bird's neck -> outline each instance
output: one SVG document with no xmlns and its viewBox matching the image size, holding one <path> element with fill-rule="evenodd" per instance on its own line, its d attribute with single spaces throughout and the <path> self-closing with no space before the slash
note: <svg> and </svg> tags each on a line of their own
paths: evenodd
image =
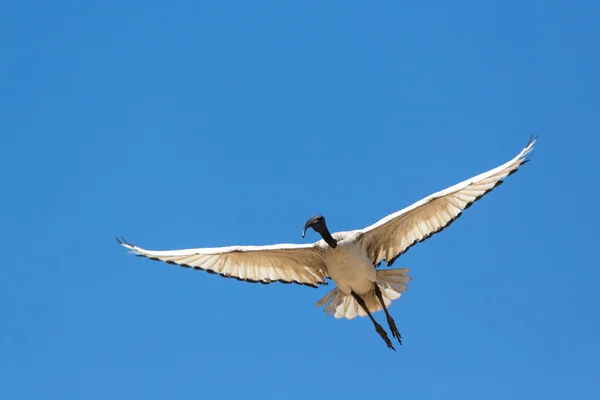
<svg viewBox="0 0 600 400">
<path fill-rule="evenodd" d="M 337 246 L 337 240 L 333 238 L 329 231 L 326 229 L 322 232 L 320 232 L 320 234 L 325 242 L 330 246 L 330 247 L 335 249 Z"/>
</svg>

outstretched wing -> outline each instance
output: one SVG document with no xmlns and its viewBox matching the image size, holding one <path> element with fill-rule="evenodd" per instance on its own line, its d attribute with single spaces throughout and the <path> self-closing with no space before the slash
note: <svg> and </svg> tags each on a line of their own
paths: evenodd
<svg viewBox="0 0 600 400">
<path fill-rule="evenodd" d="M 210 273 L 245 281 L 267 283 L 278 281 L 285 283 L 296 283 L 316 287 L 320 284 L 327 284 L 327 268 L 317 248 L 312 244 L 303 245 L 291 244 L 281 244 L 266 246 L 235 246 L 215 248 L 203 248 L 168 251 L 157 251 L 147 250 L 131 244 L 123 239 L 116 239 L 120 244 L 139 256 L 185 267 L 205 270 Z"/>
<path fill-rule="evenodd" d="M 496 168 L 429 196 L 398 212 L 391 214 L 372 225 L 361 230 L 360 240 L 371 259 L 377 266 L 381 261 L 386 260 L 387 265 L 392 265 L 397 258 L 415 244 L 424 240 L 448 226 L 476 201 L 502 183 L 502 179 L 517 171 L 520 166 L 528 161 L 527 156 L 531 151 L 537 139 L 531 138 L 527 145 L 515 158 Z"/>
</svg>

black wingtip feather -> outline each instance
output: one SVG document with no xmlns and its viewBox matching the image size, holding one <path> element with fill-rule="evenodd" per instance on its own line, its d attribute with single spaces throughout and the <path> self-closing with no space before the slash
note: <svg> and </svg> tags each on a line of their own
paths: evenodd
<svg viewBox="0 0 600 400">
<path fill-rule="evenodd" d="M 526 146 L 527 148 L 533 142 L 537 141 L 539 137 L 539 133 L 536 133 L 534 138 L 534 134 L 531 135 L 528 142 Z"/>
<path fill-rule="evenodd" d="M 116 241 L 121 245 L 125 245 L 132 246 L 132 247 L 134 246 L 130 243 L 122 236 L 120 238 L 116 236 L 115 237 Z"/>
</svg>

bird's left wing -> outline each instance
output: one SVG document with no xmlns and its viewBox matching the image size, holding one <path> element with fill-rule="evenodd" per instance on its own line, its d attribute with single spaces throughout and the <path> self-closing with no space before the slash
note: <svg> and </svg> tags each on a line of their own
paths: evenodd
<svg viewBox="0 0 600 400">
<path fill-rule="evenodd" d="M 319 284 L 327 284 L 327 269 L 322 257 L 317 248 L 312 244 L 301 245 L 295 244 L 281 244 L 265 246 L 235 246 L 215 248 L 203 248 L 168 251 L 156 251 L 148 250 L 135 246 L 124 240 L 117 239 L 121 245 L 127 248 L 137 255 L 171 264 L 205 270 L 210 273 L 245 281 L 267 283 L 278 281 L 285 283 L 297 283 L 315 287 Z"/>
<path fill-rule="evenodd" d="M 411 246 L 428 238 L 446 227 L 461 215 L 462 211 L 468 208 L 476 201 L 502 183 L 502 179 L 517 171 L 519 167 L 527 161 L 527 156 L 533 148 L 536 139 L 531 139 L 526 147 L 513 159 L 498 167 L 429 196 L 398 212 L 391 214 L 372 225 L 361 230 L 359 240 L 366 249 L 369 257 L 377 265 L 385 259 L 387 266 L 392 265 L 396 258 L 408 250 Z"/>
</svg>

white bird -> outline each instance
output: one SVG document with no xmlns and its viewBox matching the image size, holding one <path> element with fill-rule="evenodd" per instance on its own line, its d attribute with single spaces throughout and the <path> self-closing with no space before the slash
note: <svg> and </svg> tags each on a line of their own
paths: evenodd
<svg viewBox="0 0 600 400">
<path fill-rule="evenodd" d="M 322 240 L 311 244 L 280 244 L 264 246 L 237 246 L 166 251 L 147 250 L 118 239 L 119 243 L 137 255 L 186 267 L 203 270 L 226 277 L 252 282 L 269 283 L 277 281 L 288 283 L 297 283 L 316 287 L 320 284 L 326 285 L 329 277 L 338 286 L 317 302 L 317 307 L 325 305 L 324 311 L 338 318 L 352 319 L 357 316 L 369 316 L 379 334 L 391 349 L 396 350 L 382 326 L 373 318 L 372 313 L 383 309 L 392 335 L 401 343 L 401 336 L 387 307 L 405 291 L 411 278 L 407 276 L 408 268 L 377 270 L 383 260 L 390 267 L 397 258 L 415 244 L 424 240 L 448 226 L 476 201 L 502 183 L 502 179 L 510 175 L 526 162 L 536 140 L 532 138 L 527 145 L 515 158 L 496 168 L 429 196 L 404 209 L 389 215 L 374 224 L 363 229 L 330 234 L 323 216 L 312 217 L 306 223 L 302 232 L 302 238 L 310 227 L 322 236 Z"/>
</svg>

